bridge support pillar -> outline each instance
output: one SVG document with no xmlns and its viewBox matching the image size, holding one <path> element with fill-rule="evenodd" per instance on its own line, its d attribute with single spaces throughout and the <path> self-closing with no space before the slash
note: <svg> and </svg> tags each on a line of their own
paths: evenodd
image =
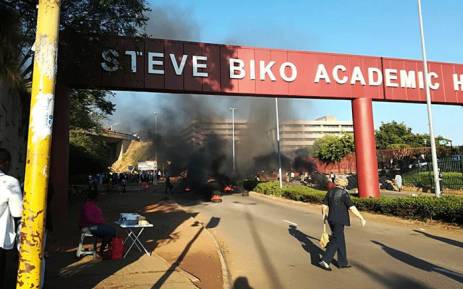
<svg viewBox="0 0 463 289">
<path fill-rule="evenodd" d="M 372 100 L 369 98 L 357 98 L 352 101 L 352 109 L 354 129 L 355 147 L 357 174 L 358 187 L 360 197 L 365 198 L 372 197 L 376 198 L 380 197 L 378 171 L 376 151 L 375 135 L 373 119 L 372 104 Z"/>
<path fill-rule="evenodd" d="M 66 225 L 68 210 L 69 173 L 69 93 L 70 93 L 69 89 L 61 85 L 57 85 L 55 95 L 54 115 L 53 126 L 53 135 L 51 149 L 51 164 L 50 171 L 49 186 L 53 188 L 54 194 L 51 201 L 51 215 L 54 225 L 61 226 Z"/>
</svg>

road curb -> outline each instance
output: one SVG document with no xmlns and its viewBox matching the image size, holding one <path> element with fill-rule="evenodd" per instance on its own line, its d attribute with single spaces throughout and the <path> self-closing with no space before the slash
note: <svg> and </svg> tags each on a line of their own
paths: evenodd
<svg viewBox="0 0 463 289">
<path fill-rule="evenodd" d="M 178 272 L 191 282 L 193 285 L 199 289 L 200 287 L 197 285 L 200 283 L 200 279 L 198 278 L 192 274 L 184 270 L 179 266 L 177 266 L 174 271 Z M 173 263 L 168 262 L 168 261 L 158 254 L 154 252 L 152 252 L 151 255 L 153 255 L 157 257 L 162 261 L 168 266 L 171 266 Z"/>
<path fill-rule="evenodd" d="M 209 235 L 216 248 L 216 252 L 219 257 L 220 263 L 221 263 L 222 285 L 222 289 L 230 289 L 231 284 L 230 279 L 231 281 L 231 276 L 223 254 L 220 246 L 217 240 L 214 235 L 210 232 L 202 222 L 193 217 L 190 217 L 191 219 L 196 221 L 202 225 L 204 231 Z M 174 200 L 173 200 L 179 208 L 187 212 L 187 211 L 190 211 L 179 204 Z M 197 285 L 192 281 L 195 286 Z"/>
<path fill-rule="evenodd" d="M 313 204 L 313 203 L 297 201 L 280 197 L 275 196 L 271 195 L 265 195 L 265 194 L 252 191 L 249 191 L 249 195 L 255 197 L 260 197 L 260 198 L 272 200 L 277 201 L 283 203 L 297 205 L 303 207 L 314 207 L 321 206 L 318 204 Z"/>
<path fill-rule="evenodd" d="M 222 284 L 223 289 L 227 289 L 231 288 L 231 281 L 230 283 L 231 278 L 230 273 L 220 246 L 213 233 L 211 233 L 203 224 L 204 229 L 209 235 L 213 241 L 215 245 L 217 253 L 219 257 L 221 265 L 222 274 L 223 286 Z"/>
</svg>

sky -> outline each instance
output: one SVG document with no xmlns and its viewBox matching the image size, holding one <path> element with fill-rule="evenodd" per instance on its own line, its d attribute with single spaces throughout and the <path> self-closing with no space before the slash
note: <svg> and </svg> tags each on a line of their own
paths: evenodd
<svg viewBox="0 0 463 289">
<path fill-rule="evenodd" d="M 415 59 L 421 59 L 417 4 L 416 0 L 363 1 L 359 0 L 322 0 L 263 1 L 171 0 L 149 1 L 154 11 L 162 11 L 162 16 L 153 12 L 151 21 L 153 37 L 223 44 L 232 44 L 258 47 L 392 57 Z M 422 0 L 424 27 L 428 60 L 463 64 L 463 0 Z M 375 129 L 383 122 L 397 121 L 403 122 L 417 133 L 428 133 L 428 120 L 425 104 L 413 104 L 373 102 Z M 333 115 L 342 120 L 352 120 L 350 101 L 331 100 L 298 99 L 292 101 L 293 119 L 312 119 L 325 115 Z M 114 100 L 117 110 L 108 122 L 120 125 L 124 123 L 123 114 L 138 107 L 149 112 L 156 111 L 161 103 L 174 99 L 181 99 L 181 95 L 176 96 L 153 93 L 118 92 Z M 433 105 L 432 109 L 435 135 L 440 135 L 451 139 L 454 144 L 463 144 L 463 106 Z M 222 102 L 224 107 L 218 109 L 223 114 L 227 113 L 229 104 L 243 105 L 247 102 L 229 97 Z M 237 111 L 237 118 L 246 118 L 247 111 L 244 107 Z M 206 96 L 200 96 L 206 100 L 214 98 Z M 162 110 L 158 114 L 162 120 Z"/>
</svg>

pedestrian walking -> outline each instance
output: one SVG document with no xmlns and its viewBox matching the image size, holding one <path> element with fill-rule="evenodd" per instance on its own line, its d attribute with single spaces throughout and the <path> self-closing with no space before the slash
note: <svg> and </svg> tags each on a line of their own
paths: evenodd
<svg viewBox="0 0 463 289">
<path fill-rule="evenodd" d="M 19 181 L 14 177 L 7 175 L 10 167 L 11 160 L 11 156 L 8 150 L 0 147 L 0 288 L 15 288 L 16 282 L 16 276 L 18 261 L 18 253 L 15 245 L 17 233 L 17 229 L 22 213 L 22 194 Z M 9 268 L 9 274 L 6 274 L 7 268 Z"/>
<path fill-rule="evenodd" d="M 335 180 L 336 187 L 328 191 L 323 201 L 322 208 L 322 217 L 324 222 L 328 221 L 332 233 L 324 255 L 319 263 L 320 267 L 326 270 L 331 271 L 330 265 L 336 253 L 337 253 L 337 262 L 339 268 L 348 268 L 352 266 L 348 263 L 344 232 L 344 226 L 350 226 L 349 210 L 357 217 L 360 219 L 362 227 L 366 225 L 366 221 L 351 201 L 349 194 L 345 188 L 349 184 L 347 179 L 338 177 Z"/>
</svg>

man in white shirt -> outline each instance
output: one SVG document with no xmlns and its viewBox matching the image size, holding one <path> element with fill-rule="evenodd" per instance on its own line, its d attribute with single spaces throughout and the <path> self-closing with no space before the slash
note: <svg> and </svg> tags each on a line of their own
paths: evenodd
<svg viewBox="0 0 463 289">
<path fill-rule="evenodd" d="M 19 181 L 15 178 L 6 174 L 9 171 L 11 159 L 11 155 L 6 149 L 0 148 L 0 288 L 8 288 L 10 287 L 2 282 L 6 282 L 5 274 L 7 255 L 11 255 L 14 250 L 16 234 L 15 218 L 20 218 L 22 213 L 22 195 Z"/>
</svg>

